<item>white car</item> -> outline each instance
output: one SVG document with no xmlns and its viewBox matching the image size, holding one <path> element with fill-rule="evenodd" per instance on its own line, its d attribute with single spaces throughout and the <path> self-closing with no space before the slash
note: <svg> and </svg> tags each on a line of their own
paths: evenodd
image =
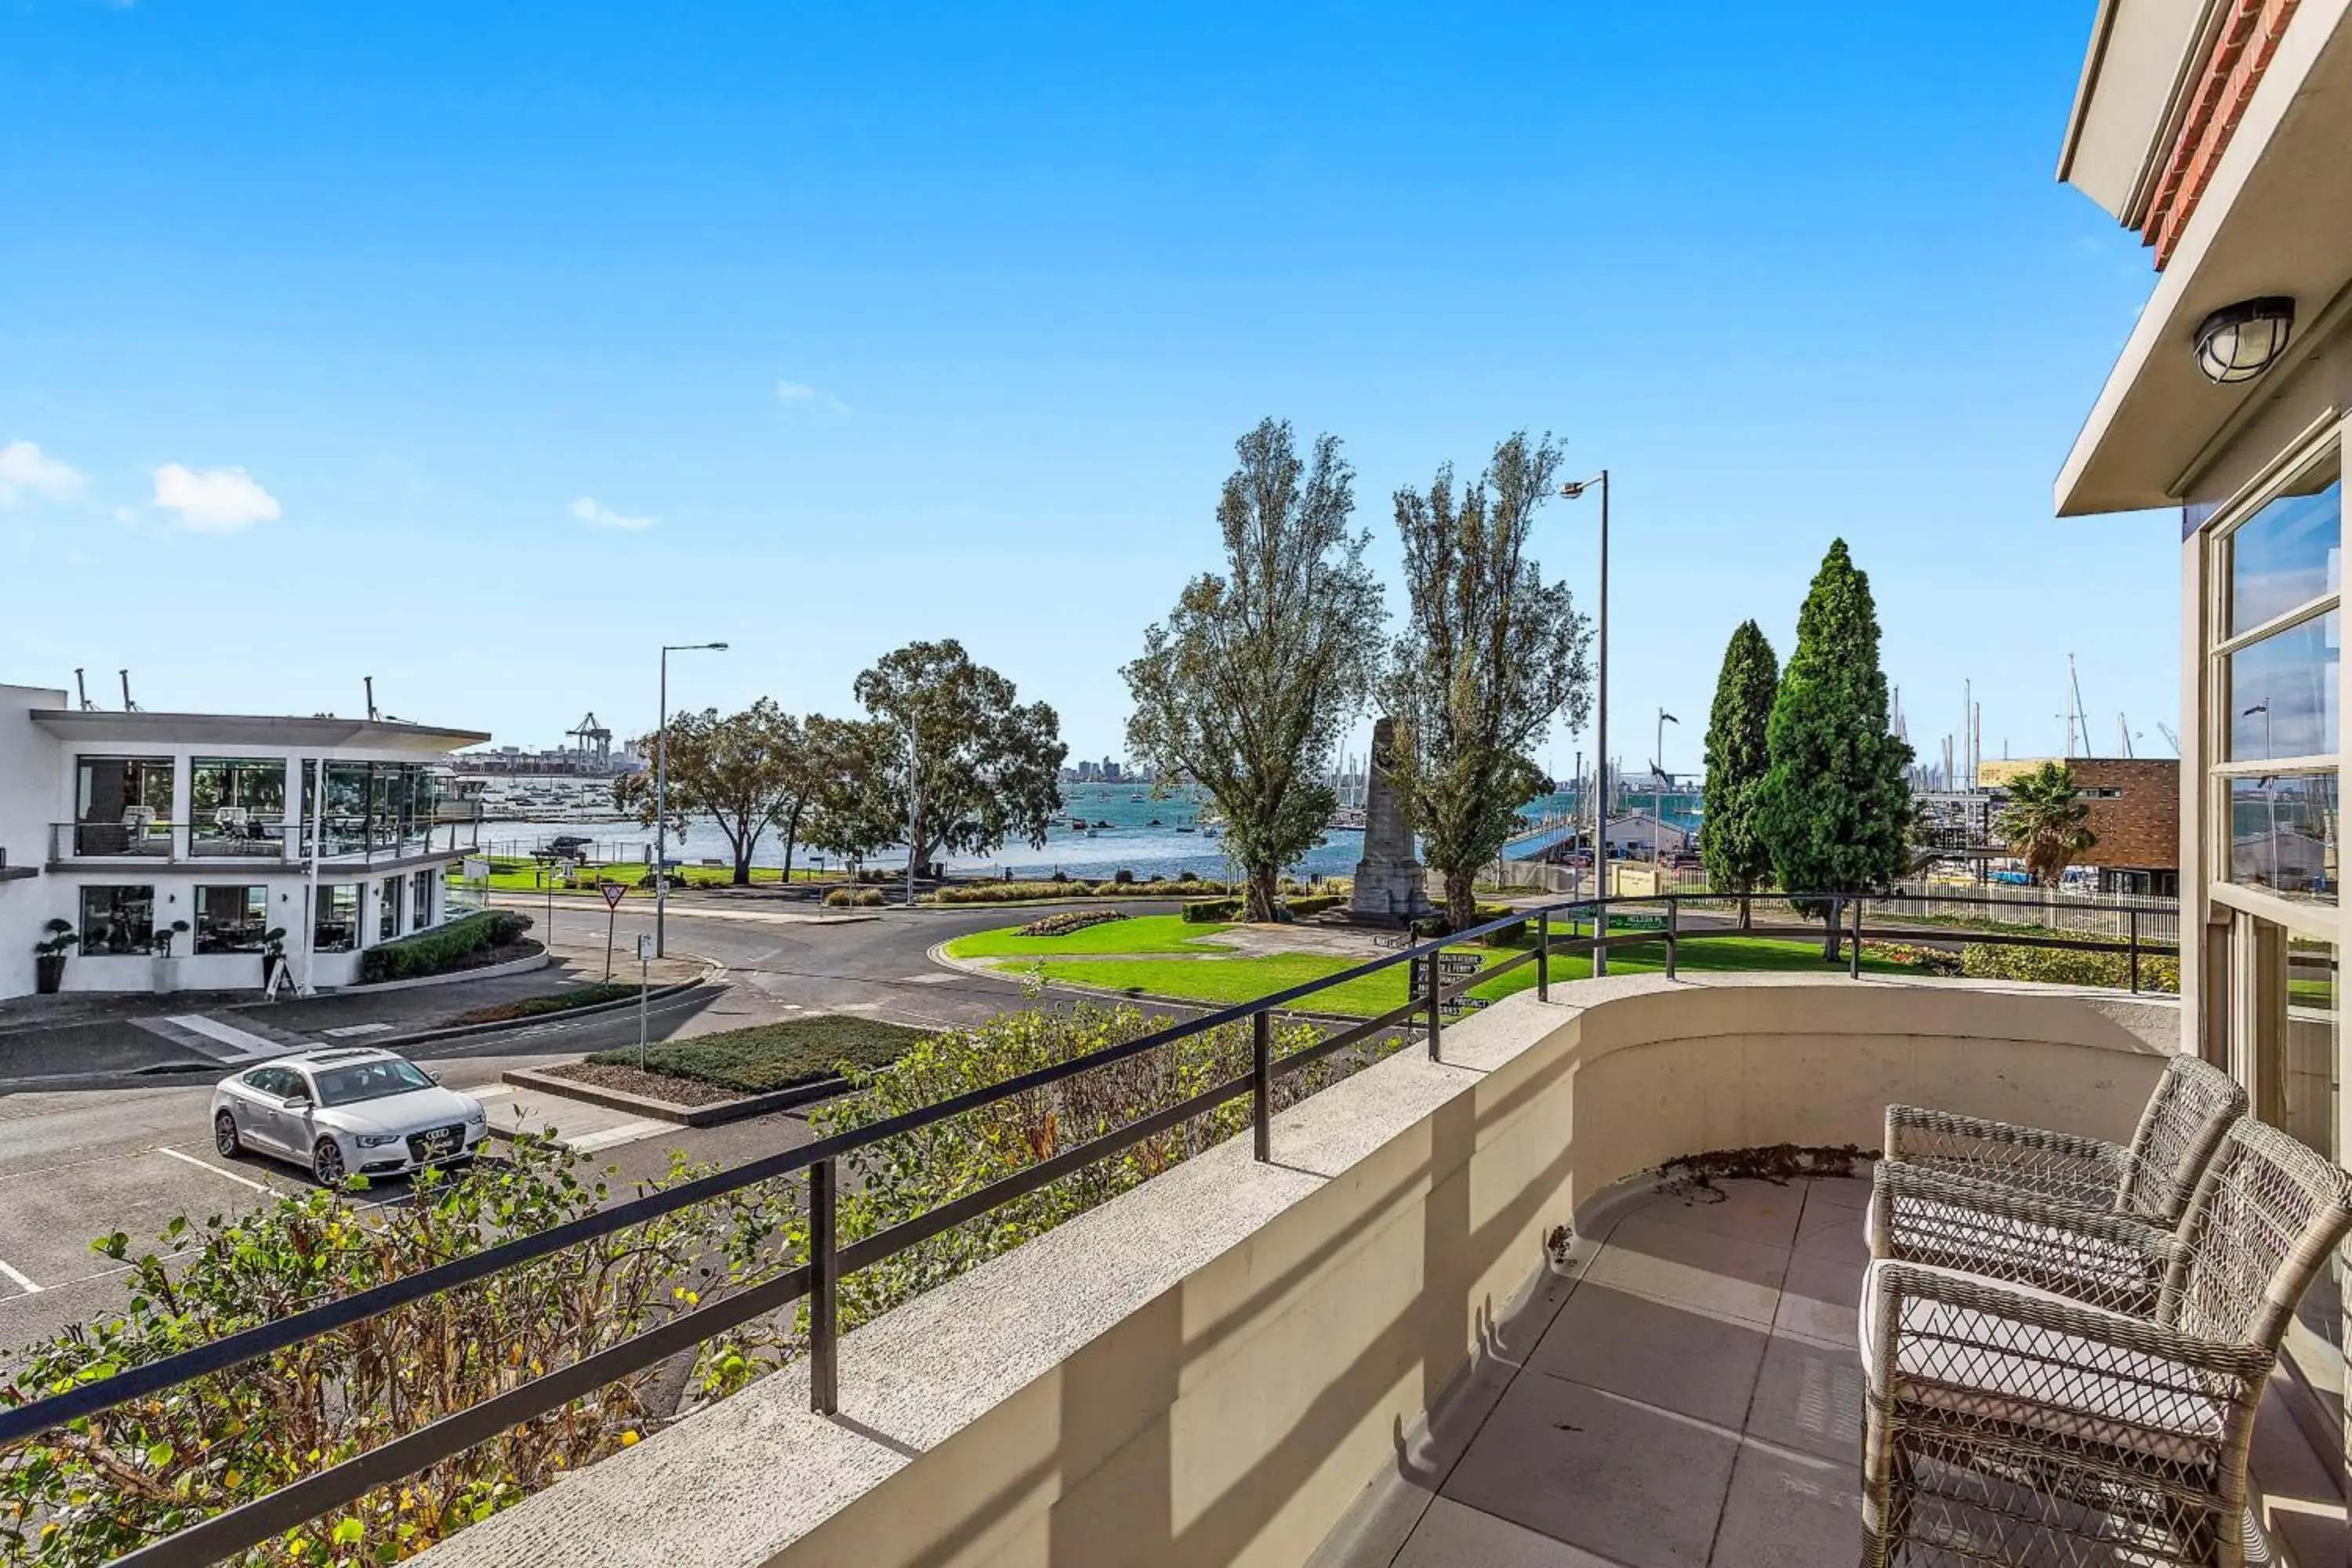
<svg viewBox="0 0 2352 1568">
<path fill-rule="evenodd" d="M 472 1158 L 488 1131 L 485 1107 L 475 1098 L 444 1088 L 427 1072 L 391 1051 L 367 1047 L 331 1047 L 288 1055 L 242 1071 L 218 1083 L 210 1104 L 217 1151 L 228 1159 L 249 1148 L 305 1166 L 321 1185 L 337 1186 L 352 1173 L 372 1178 L 411 1173 L 428 1164 L 446 1167 Z"/>
</svg>

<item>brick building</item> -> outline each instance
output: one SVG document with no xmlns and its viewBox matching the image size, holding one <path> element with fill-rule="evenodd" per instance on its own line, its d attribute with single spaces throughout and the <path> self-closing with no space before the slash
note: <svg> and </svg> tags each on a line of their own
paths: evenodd
<svg viewBox="0 0 2352 1568">
<path fill-rule="evenodd" d="M 2087 825 L 2098 843 L 2083 859 L 2098 869 L 2100 891 L 2178 895 L 2180 836 L 2179 763 L 2177 759 L 2031 758 L 1980 763 L 1979 783 L 2000 795 L 2009 779 L 2053 761 L 2063 761 L 2074 770 L 2081 797 L 2091 807 Z"/>
</svg>

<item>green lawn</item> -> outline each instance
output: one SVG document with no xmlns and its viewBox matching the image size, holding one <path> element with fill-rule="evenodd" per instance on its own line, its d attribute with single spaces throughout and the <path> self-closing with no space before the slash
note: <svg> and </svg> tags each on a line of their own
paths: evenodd
<svg viewBox="0 0 2352 1568">
<path fill-rule="evenodd" d="M 1227 924 L 1185 922 L 1180 915 L 1155 915 L 1104 922 L 1057 937 L 1024 937 L 1018 925 L 976 932 L 949 942 L 945 951 L 955 958 L 1014 958 L 1114 953 L 1176 953 L 1225 951 L 1224 944 L 1199 940 L 1231 929 Z"/>
<path fill-rule="evenodd" d="M 764 1092 L 829 1078 L 843 1061 L 868 1071 L 887 1065 L 925 1035 L 927 1031 L 846 1015 L 826 1015 L 731 1030 L 650 1047 L 644 1064 L 651 1070 L 748 1094 Z M 640 1065 L 638 1049 L 631 1046 L 591 1056 L 590 1062 L 631 1068 Z"/>
<path fill-rule="evenodd" d="M 1219 1004 L 1246 1001 L 1355 966 L 1349 960 L 1307 954 L 1284 954 L 1267 958 L 1154 961 L 1049 960 L 1034 965 L 1050 980 Z M 1836 974 L 1844 967 L 1823 963 L 1818 944 L 1807 942 L 1724 937 L 1684 940 L 1678 967 L 1694 972 L 1774 971 Z M 1307 1010 L 1366 1017 L 1395 1007 L 1406 1001 L 1407 967 L 1402 963 L 1381 973 L 1346 983 L 1298 1004 Z M 1664 968 L 1664 944 L 1629 942 L 1610 950 L 1611 973 L 1656 972 Z M 1536 984 L 1533 964 L 1474 988 L 1473 996 L 1496 1001 Z M 1585 957 L 1555 956 L 1549 964 L 1554 981 L 1589 978 L 1591 963 Z M 1915 973 L 1899 964 L 1865 959 L 1868 973 Z M 1496 963 L 1514 955 L 1507 950 L 1469 948 Z M 1026 969 L 1028 965 L 999 964 L 1000 969 Z"/>
</svg>

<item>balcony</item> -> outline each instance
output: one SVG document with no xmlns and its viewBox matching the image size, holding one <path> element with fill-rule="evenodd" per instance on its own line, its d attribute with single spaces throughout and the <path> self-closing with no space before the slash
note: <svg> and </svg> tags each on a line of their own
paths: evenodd
<svg viewBox="0 0 2352 1568">
<path fill-rule="evenodd" d="M 743 1184 L 792 1178 L 807 1203 L 808 1243 L 761 1282 L 674 1317 L 188 1529 L 155 1549 L 155 1563 L 205 1563 L 305 1521 L 751 1320 L 810 1303 L 806 1352 L 729 1398 L 688 1407 L 642 1405 L 649 1436 L 430 1548 L 427 1568 L 752 1568 L 756 1565 L 1240 1563 L 1296 1567 L 1838 1563 L 1857 1552 L 1859 1203 L 1886 1103 L 1899 1100 L 2124 1140 L 2178 1041 L 2171 1000 L 1988 982 L 1801 976 L 1614 976 L 1517 994 L 1437 1032 L 1443 990 L 1320 1045 L 1256 1058 L 1248 1073 L 881 1231 L 839 1238 L 839 1172 L 882 1128 L 772 1152 L 693 1193 L 626 1205 L 254 1330 L 0 1415 L 0 1442 L 121 1405 L 510 1268 Z M 1255 1135 L 1220 1143 L 843 1333 L 835 1328 L 840 1279 L 1238 1096 L 1256 1110 Z M 2341 1491 L 2304 1432 L 2337 1445 L 2301 1390 L 2266 1414 L 2254 1443 L 2267 1530 L 2343 1534 Z M 1274 1088 L 1303 1063 L 1390 1024 L 1430 1033 L 1278 1112 Z M 1025 1097 L 1152 1047 L 1150 1036 L 971 1093 Z M 1764 1179 L 1691 1179 L 1690 1157 L 1712 1153 Z M 1312 994 L 1313 984 L 1223 1015 L 1244 1019 Z"/>
<path fill-rule="evenodd" d="M 60 868 L 142 861 L 179 865 L 226 861 L 307 864 L 313 833 L 309 824 L 255 818 L 235 818 L 191 824 L 139 818 L 115 822 L 52 823 L 49 826 L 48 866 Z M 321 840 L 321 861 L 338 866 L 370 866 L 470 851 L 479 847 L 479 812 L 457 805 L 439 811 L 430 823 L 328 817 Z"/>
<path fill-rule="evenodd" d="M 1658 1168 L 1698 1151 L 1876 1144 L 1885 1103 L 1908 1100 L 2125 1139 L 2177 1036 L 2169 1002 L 1984 983 L 1622 977 L 1516 997 L 1445 1031 L 1442 1062 L 1412 1051 L 1391 1058 L 1275 1117 L 1267 1162 L 1235 1139 L 842 1338 L 838 1415 L 812 1415 L 801 1378 L 776 1375 L 433 1549 L 430 1568 L 582 1563 L 693 1568 L 809 1563 L 1251 1563 L 1318 1567 L 1838 1563 L 1858 1552 L 1860 1179 L 1836 1177 L 1661 1192 Z M 2305 1481 L 2316 1467 L 2283 1415 L 2263 1439 Z M 2333 1492 L 2281 1516 L 2325 1523 Z"/>
</svg>

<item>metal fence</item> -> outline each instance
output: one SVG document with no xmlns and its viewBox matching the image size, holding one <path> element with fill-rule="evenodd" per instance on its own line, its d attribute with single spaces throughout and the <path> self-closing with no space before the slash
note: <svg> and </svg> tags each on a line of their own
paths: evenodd
<svg viewBox="0 0 2352 1568">
<path fill-rule="evenodd" d="M 732 1330 L 805 1300 L 809 1305 L 807 1371 L 813 1408 L 829 1415 L 838 1408 L 838 1294 L 841 1279 L 1241 1098 L 1251 1103 L 1255 1158 L 1269 1161 L 1276 1084 L 1312 1064 L 1403 1032 L 1440 1061 L 1445 1016 L 1465 994 L 1532 964 L 1538 998 L 1548 996 L 1554 957 L 1590 955 L 1595 973 L 1605 973 L 1611 948 L 1662 950 L 1665 974 L 1675 975 L 1685 942 L 1737 935 L 1822 937 L 1825 924 L 1780 896 L 1748 900 L 1748 929 L 1727 930 L 1723 918 L 1738 899 L 1670 894 L 1650 898 L 1564 901 L 1523 910 L 1442 939 L 1413 942 L 1327 976 L 1183 1021 L 910 1111 L 651 1193 L 193 1348 L 0 1411 L 0 1462 L 25 1445 L 135 1402 L 150 1401 L 444 1292 L 489 1282 L 565 1250 L 766 1184 L 799 1177 L 805 1190 L 808 1253 L 765 1279 L 710 1302 L 688 1304 L 656 1326 L 323 1468 L 266 1495 L 197 1521 L 117 1560 L 142 1568 L 197 1568 L 258 1544 Z M 880 1143 L 1235 1023 L 1251 1028 L 1251 1069 L 1078 1145 L 1037 1161 L 923 1214 L 845 1244 L 837 1228 L 842 1162 Z M 1402 964 L 1417 978 L 1404 1004 L 1277 1057 L 1274 1048 L 1276 1015 L 1309 1009 L 1319 994 Z M 1889 901 L 1832 892 L 1810 897 L 1830 914 L 1846 951 L 1848 974 L 1860 977 L 1863 939 L 1917 935 L 1912 925 L 1867 921 L 1871 905 L 1904 922 L 1903 908 L 1951 902 L 1932 893 Z M 2064 936 L 2021 936 L 1956 928 L 1932 932 L 1940 942 L 1988 942 L 2128 953 L 2136 989 L 2139 959 L 2164 944 Z M 1513 955 L 1468 974 L 1438 958 L 1446 949 L 1490 938 L 1525 942 Z"/>
</svg>

